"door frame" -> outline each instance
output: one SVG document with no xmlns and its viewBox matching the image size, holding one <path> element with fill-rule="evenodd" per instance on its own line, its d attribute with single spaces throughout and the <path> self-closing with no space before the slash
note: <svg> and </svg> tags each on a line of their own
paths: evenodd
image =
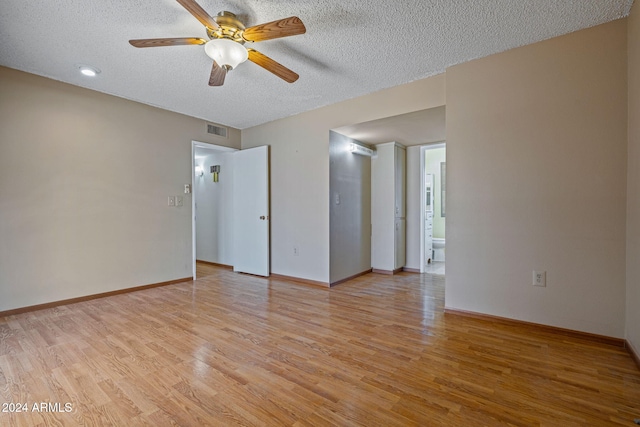
<svg viewBox="0 0 640 427">
<path fill-rule="evenodd" d="M 196 164 L 195 159 L 195 151 L 196 147 L 222 152 L 234 152 L 239 150 L 234 148 L 208 143 L 192 140 L 191 145 L 191 202 L 192 242 L 192 271 L 193 279 L 196 280 L 196 204 L 195 181 L 195 168 Z"/>
<path fill-rule="evenodd" d="M 426 202 L 425 191 L 426 167 L 425 158 L 427 150 L 446 147 L 446 141 L 440 141 L 431 143 L 420 146 L 420 273 L 426 273 L 425 246 L 425 219 Z"/>
</svg>

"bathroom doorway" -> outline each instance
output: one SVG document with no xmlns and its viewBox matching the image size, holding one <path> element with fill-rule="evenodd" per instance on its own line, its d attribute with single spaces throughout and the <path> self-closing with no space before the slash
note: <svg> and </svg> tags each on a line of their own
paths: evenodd
<svg viewBox="0 0 640 427">
<path fill-rule="evenodd" d="M 421 272 L 441 275 L 445 275 L 446 246 L 446 144 L 445 141 L 421 146 L 421 169 L 422 173 L 421 184 Z"/>
</svg>

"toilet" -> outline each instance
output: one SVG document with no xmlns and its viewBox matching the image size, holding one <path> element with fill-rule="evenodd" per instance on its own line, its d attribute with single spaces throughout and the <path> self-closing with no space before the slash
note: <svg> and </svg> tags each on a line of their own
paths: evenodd
<svg viewBox="0 0 640 427">
<path fill-rule="evenodd" d="M 445 239 L 443 238 L 433 238 L 432 240 L 433 256 L 433 261 L 437 261 L 444 262 L 445 260 Z"/>
</svg>

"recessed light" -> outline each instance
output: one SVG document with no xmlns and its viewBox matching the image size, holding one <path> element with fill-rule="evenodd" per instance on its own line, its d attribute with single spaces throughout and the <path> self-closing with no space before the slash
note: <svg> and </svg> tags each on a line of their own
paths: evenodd
<svg viewBox="0 0 640 427">
<path fill-rule="evenodd" d="M 100 70 L 96 68 L 84 65 L 78 66 L 80 71 L 83 75 L 91 77 L 95 77 L 96 75 L 100 73 Z"/>
</svg>

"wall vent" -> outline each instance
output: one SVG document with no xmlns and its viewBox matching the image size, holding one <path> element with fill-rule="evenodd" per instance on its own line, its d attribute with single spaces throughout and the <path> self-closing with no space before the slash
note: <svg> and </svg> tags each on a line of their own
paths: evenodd
<svg viewBox="0 0 640 427">
<path fill-rule="evenodd" d="M 228 134 L 228 128 L 209 123 L 207 123 L 207 133 L 215 135 L 222 137 L 227 138 Z"/>
</svg>

